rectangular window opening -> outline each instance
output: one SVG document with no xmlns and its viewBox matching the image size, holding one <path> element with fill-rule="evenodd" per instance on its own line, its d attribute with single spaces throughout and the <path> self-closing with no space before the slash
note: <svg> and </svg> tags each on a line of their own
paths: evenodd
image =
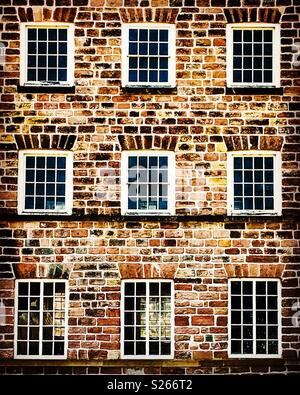
<svg viewBox="0 0 300 395">
<path fill-rule="evenodd" d="M 66 342 L 67 306 L 66 300 L 67 284 L 66 280 L 43 280 L 39 281 L 33 280 L 26 281 L 22 280 L 17 280 L 17 296 L 15 326 L 16 330 L 15 335 L 15 358 L 20 359 L 65 359 L 67 350 Z"/>
<path fill-rule="evenodd" d="M 126 280 L 123 284 L 122 298 L 123 302 L 122 317 L 122 353 L 124 358 L 129 359 L 146 358 L 150 359 L 153 358 L 166 359 L 172 357 L 173 339 L 173 323 L 172 282 L 167 280 L 157 281 L 150 280 L 142 281 Z"/>
<path fill-rule="evenodd" d="M 48 86 L 72 86 L 74 78 L 74 39 L 73 26 L 69 24 L 63 24 L 26 23 L 21 25 L 21 59 L 22 63 L 21 72 L 21 85 Z"/>
<path fill-rule="evenodd" d="M 228 86 L 237 87 L 280 87 L 279 75 L 280 67 L 280 31 L 279 25 L 267 24 L 239 23 L 241 24 L 229 24 L 227 27 L 227 66 Z"/>
<path fill-rule="evenodd" d="M 72 157 L 70 152 L 46 151 L 29 151 L 20 151 L 19 160 L 19 213 L 58 213 L 70 214 L 72 209 L 72 168 L 71 163 Z"/>
<path fill-rule="evenodd" d="M 175 85 L 175 25 L 162 24 L 158 25 L 152 24 L 124 24 L 123 29 L 123 86 L 130 86 L 153 87 L 161 86 L 170 87 Z"/>
<path fill-rule="evenodd" d="M 232 357 L 252 357 L 257 358 L 280 357 L 281 352 L 280 337 L 280 282 L 276 279 L 230 279 L 230 329 L 230 353 Z"/>
</svg>

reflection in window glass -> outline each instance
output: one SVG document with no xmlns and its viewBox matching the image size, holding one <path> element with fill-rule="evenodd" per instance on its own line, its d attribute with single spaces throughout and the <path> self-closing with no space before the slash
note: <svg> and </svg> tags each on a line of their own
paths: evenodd
<svg viewBox="0 0 300 395">
<path fill-rule="evenodd" d="M 16 356 L 48 357 L 55 356 L 65 356 L 65 338 L 66 308 L 65 304 L 66 282 L 54 282 L 19 281 L 17 284 L 18 288 L 17 315 L 17 345 Z"/>
<path fill-rule="evenodd" d="M 278 306 L 279 286 L 278 281 L 274 280 L 258 280 L 246 279 L 244 280 L 234 280 L 230 281 L 230 290 L 231 306 L 230 317 L 231 321 L 230 332 L 231 354 L 255 355 L 258 356 L 279 354 L 278 314 L 279 304 Z"/>
<path fill-rule="evenodd" d="M 128 72 L 128 82 L 131 83 L 147 84 L 147 85 L 163 83 L 164 84 L 169 82 L 170 66 L 170 32 L 168 28 L 137 28 L 133 27 L 128 29 L 128 63 L 129 67 Z"/>
<path fill-rule="evenodd" d="M 124 336 L 124 356 L 138 356 L 142 357 L 149 356 L 167 356 L 171 355 L 171 328 L 172 324 L 171 317 L 171 281 L 161 281 L 129 282 L 125 281 L 123 297 L 124 299 L 124 318 L 123 322 Z"/>
<path fill-rule="evenodd" d="M 33 211 L 37 210 L 44 211 L 66 211 L 66 199 L 67 157 L 65 156 L 43 156 L 32 154 L 25 154 L 25 168 L 24 209 Z"/>
</svg>

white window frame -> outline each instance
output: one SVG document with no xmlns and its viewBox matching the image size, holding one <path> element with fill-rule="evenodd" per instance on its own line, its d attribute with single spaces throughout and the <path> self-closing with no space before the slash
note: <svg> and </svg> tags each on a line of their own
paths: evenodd
<svg viewBox="0 0 300 395">
<path fill-rule="evenodd" d="M 235 23 L 233 24 L 229 24 L 226 26 L 227 58 L 226 65 L 227 71 L 227 86 L 232 88 L 237 87 L 256 87 L 260 88 L 267 87 L 280 87 L 280 55 L 281 51 L 280 34 L 280 24 L 264 23 Z M 272 82 L 268 83 L 262 82 L 233 82 L 233 31 L 236 27 L 239 30 L 253 29 L 254 30 L 266 29 L 266 28 L 274 30 L 273 39 L 273 52 L 272 56 L 273 62 L 272 68 L 273 74 Z"/>
<path fill-rule="evenodd" d="M 261 216 L 280 216 L 282 213 L 282 165 L 281 152 L 269 151 L 262 151 L 258 150 L 256 151 L 250 150 L 248 151 L 233 151 L 227 153 L 227 214 L 230 216 L 246 215 Z M 234 210 L 234 159 L 236 156 L 241 157 L 264 157 L 268 156 L 274 158 L 274 208 L 273 210 L 254 210 L 256 209 L 248 210 Z"/>
<path fill-rule="evenodd" d="M 174 351 L 175 345 L 174 336 L 175 316 L 174 312 L 175 308 L 174 295 L 174 283 L 172 280 L 164 279 L 124 279 L 121 283 L 121 359 L 135 360 L 139 359 L 144 360 L 151 360 L 155 359 L 166 360 L 174 359 Z M 146 292 L 146 296 L 149 296 L 149 284 L 154 282 L 161 283 L 171 283 L 171 296 L 170 294 L 171 302 L 171 351 L 170 355 L 149 355 L 149 344 L 148 321 L 146 323 L 147 336 L 146 343 L 146 355 L 130 355 L 124 354 L 125 328 L 124 318 L 125 308 L 125 283 L 136 283 L 139 282 L 145 282 L 147 291 Z M 146 307 L 146 320 L 148 320 L 149 315 L 149 305 L 147 302 Z"/>
<path fill-rule="evenodd" d="M 123 87 L 156 88 L 162 87 L 163 88 L 168 88 L 175 87 L 176 83 L 176 31 L 175 24 L 159 23 L 126 23 L 122 25 L 122 85 Z M 169 57 L 168 82 L 129 82 L 129 29 L 164 29 L 169 31 L 169 39 L 168 43 Z M 147 57 L 151 57 L 148 54 Z"/>
<path fill-rule="evenodd" d="M 123 151 L 121 158 L 121 211 L 122 215 L 174 215 L 175 213 L 175 152 L 171 151 L 155 150 L 138 150 L 134 151 Z M 168 210 L 143 210 L 135 209 L 137 210 L 128 209 L 128 158 L 131 156 L 155 156 L 153 157 L 168 156 L 168 194 L 167 198 L 168 202 Z"/>
<path fill-rule="evenodd" d="M 20 24 L 20 86 L 38 86 L 61 87 L 69 87 L 74 86 L 74 66 L 75 60 L 74 55 L 75 51 L 74 46 L 74 25 L 69 23 L 43 22 L 26 22 Z M 28 28 L 34 28 L 32 27 L 41 28 L 68 28 L 67 55 L 67 81 L 60 82 L 56 84 L 51 82 L 29 81 L 27 79 L 27 61 L 28 63 L 27 54 Z"/>
<path fill-rule="evenodd" d="M 69 151 L 55 150 L 33 150 L 30 149 L 26 150 L 20 150 L 19 153 L 18 180 L 18 215 L 26 214 L 43 215 L 43 214 L 52 215 L 63 214 L 68 215 L 72 215 L 73 195 L 73 152 Z M 25 209 L 25 191 L 26 169 L 26 156 L 43 156 L 66 157 L 66 179 L 65 184 L 66 188 L 65 195 L 65 206 L 64 210 L 60 210 L 38 209 Z"/>
<path fill-rule="evenodd" d="M 15 287 L 16 285 L 15 294 L 15 303 L 14 326 L 14 359 L 39 360 L 62 360 L 67 359 L 68 345 L 68 314 L 69 298 L 68 281 L 63 279 L 20 279 L 15 281 Z M 63 327 L 65 332 L 64 347 L 64 355 L 41 355 L 43 354 L 35 355 L 17 355 L 17 343 L 18 337 L 17 333 L 18 329 L 18 313 L 19 309 L 18 302 L 19 293 L 18 295 L 19 285 L 20 282 L 27 283 L 33 282 L 44 283 L 65 283 L 65 311 L 64 309 L 65 317 L 65 323 Z M 41 348 L 42 338 L 42 331 L 43 325 L 39 325 L 40 338 L 39 341 L 39 348 Z M 40 308 L 40 310 L 37 310 L 40 315 L 40 322 L 43 322 L 41 320 L 44 310 Z M 43 299 L 44 295 L 39 297 L 41 301 Z M 43 303 L 40 303 L 41 308 Z"/>
<path fill-rule="evenodd" d="M 251 358 L 260 359 L 264 359 L 271 358 L 277 359 L 282 357 L 282 331 L 281 314 L 282 306 L 281 287 L 281 283 L 280 279 L 276 278 L 231 278 L 227 280 L 229 281 L 228 288 L 228 354 L 230 358 L 247 359 Z M 257 353 L 249 354 L 240 354 L 232 353 L 231 348 L 231 283 L 235 281 L 241 281 L 239 282 L 251 281 L 255 283 L 259 281 L 264 282 L 276 281 L 277 283 L 278 294 L 277 298 L 278 302 L 278 318 L 277 316 L 278 324 L 278 354 L 255 354 Z M 255 350 L 256 342 L 256 329 L 255 314 L 253 314 L 253 350 Z M 256 312 L 256 304 L 255 298 L 252 293 L 252 295 L 254 302 L 253 308 L 253 312 Z"/>
</svg>

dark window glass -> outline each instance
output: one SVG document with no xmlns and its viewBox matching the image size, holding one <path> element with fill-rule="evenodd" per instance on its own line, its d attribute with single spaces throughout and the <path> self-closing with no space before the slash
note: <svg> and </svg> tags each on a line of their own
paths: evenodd
<svg viewBox="0 0 300 395">
<path fill-rule="evenodd" d="M 129 41 L 137 41 L 138 39 L 138 30 L 136 29 L 129 29 Z"/>
</svg>

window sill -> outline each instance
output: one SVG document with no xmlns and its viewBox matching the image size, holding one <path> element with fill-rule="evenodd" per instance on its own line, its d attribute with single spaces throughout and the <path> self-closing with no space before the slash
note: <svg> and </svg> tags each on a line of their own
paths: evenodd
<svg viewBox="0 0 300 395">
<path fill-rule="evenodd" d="M 283 95 L 283 87 L 253 87 L 249 86 L 247 87 L 226 87 L 225 92 L 226 95 L 234 94 L 255 95 L 259 94 L 264 95 Z"/>
<path fill-rule="evenodd" d="M 18 93 L 75 93 L 75 86 L 65 86 L 59 85 L 55 86 L 47 85 L 21 85 L 23 86 L 18 85 L 17 90 Z"/>
<path fill-rule="evenodd" d="M 121 215 L 101 214 L 97 215 L 93 214 L 80 214 L 76 213 L 70 214 L 64 214 L 52 213 L 51 215 L 47 214 L 31 214 L 27 213 L 23 214 L 15 214 L 11 213 L 9 214 L 1 212 L 2 218 L 3 220 L 14 221 L 57 221 L 61 220 L 68 221 L 108 221 L 131 222 L 154 222 L 187 222 L 191 221 L 210 222 L 251 222 L 280 221 L 298 221 L 300 217 L 300 214 L 292 213 L 275 216 L 269 215 L 260 216 L 250 215 L 155 215 L 157 216 L 149 215 Z"/>
<path fill-rule="evenodd" d="M 177 87 L 163 86 L 154 86 L 150 87 L 150 86 L 137 85 L 135 86 L 125 86 L 121 87 L 121 92 L 125 94 L 127 93 L 134 94 L 140 94 L 142 90 L 143 95 L 144 94 L 177 94 Z"/>
<path fill-rule="evenodd" d="M 264 212 L 229 212 L 228 215 L 228 217 L 281 217 L 282 215 L 282 213 L 275 212 L 268 212 L 270 213 Z"/>
<path fill-rule="evenodd" d="M 138 213 L 134 212 L 126 212 L 122 214 L 123 217 L 128 218 L 128 217 L 133 218 L 147 217 L 151 218 L 156 217 L 164 217 L 162 218 L 169 217 L 174 217 L 175 215 L 175 213 L 165 212 L 142 212 Z"/>
<path fill-rule="evenodd" d="M 73 214 L 70 212 L 46 212 L 48 211 L 42 212 L 34 212 L 28 211 L 30 212 L 20 212 L 17 214 L 21 217 L 27 216 L 34 217 L 43 217 L 47 216 L 54 217 L 60 216 L 64 217 L 66 216 L 70 216 Z"/>
</svg>

